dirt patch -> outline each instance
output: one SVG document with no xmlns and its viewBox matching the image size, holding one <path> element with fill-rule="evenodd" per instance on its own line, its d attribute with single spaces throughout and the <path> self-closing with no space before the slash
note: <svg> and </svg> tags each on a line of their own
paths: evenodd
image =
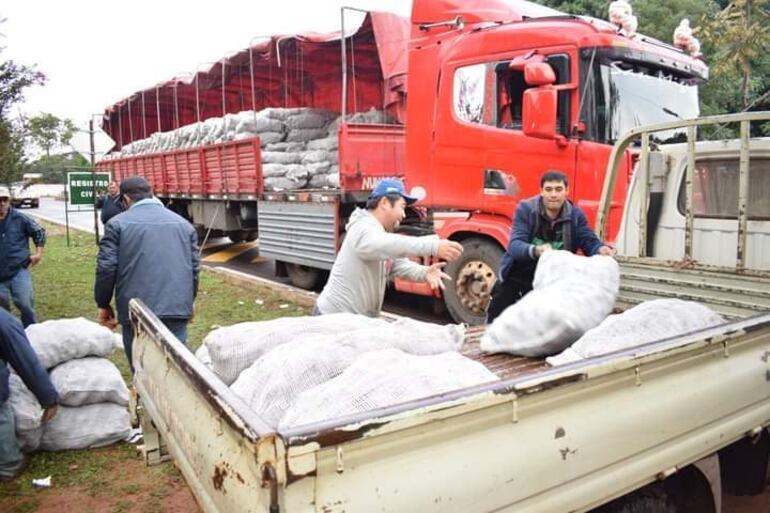
<svg viewBox="0 0 770 513">
<path fill-rule="evenodd" d="M 171 462 L 148 468 L 133 447 L 122 444 L 120 446 L 99 450 L 99 455 L 106 462 L 100 472 L 93 472 L 84 460 L 83 467 L 67 453 L 47 453 L 46 459 L 60 455 L 67 460 L 67 469 L 74 480 L 64 476 L 52 477 L 52 488 L 34 491 L 30 486 L 31 478 L 44 476 L 34 473 L 35 464 L 16 481 L 4 484 L 0 490 L 0 511 L 11 513 L 59 513 L 63 511 L 105 513 L 196 513 L 201 511 L 183 478 Z M 82 451 L 74 454 L 93 461 L 95 455 Z M 34 455 L 38 459 L 44 456 Z"/>
</svg>

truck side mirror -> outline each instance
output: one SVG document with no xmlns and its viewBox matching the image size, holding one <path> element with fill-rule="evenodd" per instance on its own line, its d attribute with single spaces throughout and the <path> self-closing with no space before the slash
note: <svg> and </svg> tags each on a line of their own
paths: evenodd
<svg viewBox="0 0 770 513">
<path fill-rule="evenodd" d="M 557 111 L 557 91 L 549 85 L 539 87 L 527 89 L 523 94 L 522 116 L 523 124 L 522 128 L 525 135 L 538 138 L 547 139 L 557 139 L 556 129 Z"/>
<path fill-rule="evenodd" d="M 530 62 L 524 65 L 524 79 L 527 84 L 533 86 L 542 86 L 555 84 L 556 79 L 553 68 L 548 64 L 544 62 Z"/>
</svg>

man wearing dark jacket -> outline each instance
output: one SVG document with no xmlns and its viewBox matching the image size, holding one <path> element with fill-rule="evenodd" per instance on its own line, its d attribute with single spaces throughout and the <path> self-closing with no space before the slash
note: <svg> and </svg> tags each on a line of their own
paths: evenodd
<svg viewBox="0 0 770 513">
<path fill-rule="evenodd" d="M 31 276 L 29 270 L 41 261 L 46 240 L 45 231 L 40 225 L 31 218 L 19 212 L 10 206 L 10 191 L 5 187 L 0 187 L 0 297 L 8 301 L 12 300 L 21 313 L 21 320 L 24 327 L 37 322 L 34 307 L 34 296 Z M 31 237 L 36 247 L 36 252 L 31 255 L 29 248 L 29 241 Z"/>
<path fill-rule="evenodd" d="M 0 297 L 0 480 L 9 480 L 18 476 L 24 469 L 26 461 L 20 450 L 16 437 L 14 412 L 9 401 L 9 380 L 10 372 L 8 366 L 10 364 L 30 391 L 34 394 L 44 410 L 41 421 L 45 423 L 52 419 L 57 411 L 58 395 L 46 371 L 40 363 L 27 338 L 21 323 L 6 310 L 8 303 Z"/>
<path fill-rule="evenodd" d="M 96 201 L 96 208 L 101 210 L 100 218 L 102 223 L 106 224 L 110 219 L 124 210 L 120 194 L 118 185 L 115 181 L 111 181 L 108 185 L 107 193 L 98 197 Z"/>
<path fill-rule="evenodd" d="M 149 183 L 143 177 L 129 177 L 121 183 L 120 190 L 127 210 L 108 221 L 98 251 L 95 287 L 95 299 L 100 323 L 111 328 L 121 323 L 124 347 L 130 367 L 134 370 L 132 355 L 133 329 L 128 317 L 128 303 L 131 298 L 140 298 L 182 343 L 187 340 L 187 325 L 193 314 L 193 304 L 197 292 L 200 261 L 195 230 L 187 220 L 165 208 L 159 200 L 153 197 Z M 113 291 L 115 296 L 117 319 L 111 305 Z"/>
<path fill-rule="evenodd" d="M 558 171 L 548 171 L 541 178 L 540 184 L 541 188 L 540 194 L 520 202 L 517 207 L 508 248 L 501 260 L 498 278 L 493 288 L 487 314 L 487 322 L 490 323 L 509 306 L 515 303 L 531 290 L 538 258 L 546 251 L 553 249 L 570 251 L 574 253 L 579 249 L 587 256 L 598 254 L 614 256 L 614 250 L 600 240 L 589 227 L 585 216 L 582 211 L 568 200 L 568 181 L 566 175 Z"/>
</svg>

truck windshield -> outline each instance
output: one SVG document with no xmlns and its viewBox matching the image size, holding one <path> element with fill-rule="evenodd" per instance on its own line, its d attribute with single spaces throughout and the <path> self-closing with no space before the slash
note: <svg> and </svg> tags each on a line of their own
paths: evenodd
<svg viewBox="0 0 770 513">
<path fill-rule="evenodd" d="M 623 64 L 617 62 L 599 64 L 599 79 L 596 88 L 599 139 L 613 143 L 629 130 L 642 125 L 667 122 L 698 117 L 699 113 L 697 86 L 680 80 L 673 76 L 651 70 L 625 69 Z M 661 142 L 683 141 L 686 136 L 686 129 L 656 133 L 655 139 Z"/>
</svg>

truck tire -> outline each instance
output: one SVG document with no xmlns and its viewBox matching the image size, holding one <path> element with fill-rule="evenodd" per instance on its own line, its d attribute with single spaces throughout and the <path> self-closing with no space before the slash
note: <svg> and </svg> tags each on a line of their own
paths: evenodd
<svg viewBox="0 0 770 513">
<path fill-rule="evenodd" d="M 487 308 L 501 258 L 504 250 L 495 242 L 488 239 L 474 237 L 466 239 L 461 242 L 464 249 L 463 254 L 456 260 L 445 267 L 445 272 L 452 278 L 446 284 L 444 299 L 447 309 L 454 320 L 459 323 L 465 323 L 471 325 L 479 325 L 485 322 Z"/>
<path fill-rule="evenodd" d="M 318 282 L 322 271 L 319 269 L 302 265 L 285 262 L 286 271 L 290 281 L 295 286 L 304 289 L 309 290 L 314 288 Z"/>
<path fill-rule="evenodd" d="M 590 511 L 590 513 L 677 513 L 677 509 L 675 505 L 669 498 L 662 483 L 654 483 L 619 498 L 611 502 Z"/>
</svg>

